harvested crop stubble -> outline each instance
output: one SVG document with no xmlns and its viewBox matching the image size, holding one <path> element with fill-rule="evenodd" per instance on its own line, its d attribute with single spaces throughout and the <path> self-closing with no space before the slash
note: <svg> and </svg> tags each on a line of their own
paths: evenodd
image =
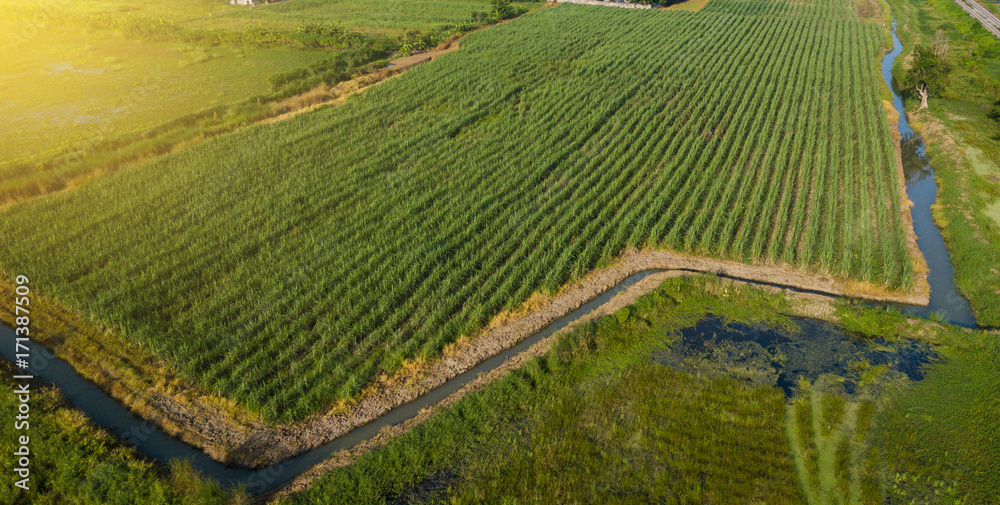
<svg viewBox="0 0 1000 505">
<path fill-rule="evenodd" d="M 915 280 L 898 203 L 893 142 L 879 98 L 876 62 L 881 34 L 874 24 L 858 21 L 847 1 L 714 0 L 701 12 L 630 11 L 567 5 L 540 10 L 510 23 L 468 36 L 466 47 L 369 90 L 340 106 L 237 132 L 98 180 L 88 186 L 3 212 L 0 233 L 20 239 L 0 244 L 0 270 L 29 273 L 41 293 L 75 306 L 174 364 L 181 373 L 271 419 L 297 420 L 336 400 L 352 397 L 376 376 L 412 358 L 430 358 L 461 335 L 472 335 L 502 310 L 513 310 L 537 291 L 555 289 L 633 248 L 661 247 L 754 263 L 781 263 L 906 290 Z"/>
</svg>

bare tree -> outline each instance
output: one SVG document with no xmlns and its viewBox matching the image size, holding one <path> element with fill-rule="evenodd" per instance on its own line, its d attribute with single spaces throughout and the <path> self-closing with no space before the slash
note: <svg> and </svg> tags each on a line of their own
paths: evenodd
<svg viewBox="0 0 1000 505">
<path fill-rule="evenodd" d="M 909 68 L 906 72 L 902 83 L 904 89 L 913 89 L 920 98 L 921 102 L 920 109 L 927 108 L 929 99 L 932 94 L 937 95 L 943 92 L 946 86 L 951 69 L 951 65 L 943 57 L 939 56 L 939 49 L 932 45 L 917 45 L 914 50 L 914 57 Z M 947 45 L 943 51 L 947 53 Z"/>
<path fill-rule="evenodd" d="M 946 59 L 949 49 L 949 42 L 943 31 L 943 30 L 938 29 L 931 41 L 931 47 L 937 57 L 942 60 Z"/>
</svg>

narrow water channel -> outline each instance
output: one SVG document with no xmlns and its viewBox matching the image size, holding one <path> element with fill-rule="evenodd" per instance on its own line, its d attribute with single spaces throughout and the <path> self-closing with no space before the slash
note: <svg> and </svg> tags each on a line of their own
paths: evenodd
<svg viewBox="0 0 1000 505">
<path fill-rule="evenodd" d="M 415 416 L 421 410 L 437 403 L 457 391 L 481 374 L 497 368 L 509 358 L 526 350 L 535 343 L 551 335 L 594 310 L 624 290 L 657 271 L 653 270 L 637 273 L 627 278 L 621 283 L 512 347 L 448 381 L 440 387 L 408 403 L 395 408 L 379 418 L 313 450 L 292 459 L 258 470 L 229 467 L 212 459 L 204 453 L 131 414 L 126 407 L 78 374 L 69 363 L 55 357 L 41 346 L 30 345 L 31 362 L 29 372 L 45 384 L 57 387 L 68 401 L 88 415 L 94 422 L 107 429 L 151 458 L 164 464 L 176 459 L 188 459 L 196 470 L 228 487 L 245 485 L 249 493 L 258 494 L 275 489 L 309 468 L 338 452 L 352 447 L 375 436 L 383 428 L 401 423 Z M 13 329 L 0 324 L 0 349 L 7 360 L 14 361 L 15 337 Z"/>
<path fill-rule="evenodd" d="M 618 285 L 537 333 L 410 403 L 397 407 L 378 419 L 305 454 L 261 470 L 228 467 L 213 460 L 202 452 L 167 434 L 157 427 L 134 416 L 124 406 L 79 375 L 69 364 L 55 357 L 39 346 L 31 346 L 31 373 L 42 382 L 57 387 L 70 402 L 85 413 L 96 423 L 113 432 L 151 458 L 164 464 L 176 459 L 188 459 L 196 470 L 226 486 L 245 485 L 249 492 L 259 494 L 279 487 L 307 469 L 343 449 L 349 448 L 372 437 L 385 427 L 400 423 L 415 416 L 420 410 L 444 399 L 481 374 L 499 366 L 508 358 L 519 353 L 597 308 L 617 294 L 655 271 L 645 271 L 631 276 Z M 894 91 L 894 103 L 901 116 L 899 128 L 903 138 L 903 157 L 908 195 L 915 205 L 912 211 L 919 246 L 930 267 L 931 302 L 929 307 L 906 307 L 907 313 L 924 316 L 936 311 L 955 324 L 972 327 L 976 325 L 968 304 L 954 288 L 951 263 L 942 238 L 931 218 L 930 209 L 937 191 L 933 170 L 924 157 L 924 146 L 905 120 L 902 98 Z M 0 324 L 0 348 L 5 358 L 14 361 L 14 330 Z M 902 48 L 893 23 L 894 49 L 883 59 L 883 75 L 892 89 L 891 67 Z"/>
<path fill-rule="evenodd" d="M 919 248 L 929 266 L 930 302 L 927 307 L 908 306 L 904 310 L 907 314 L 926 317 L 934 312 L 953 324 L 975 328 L 977 324 L 968 301 L 959 293 L 954 283 L 953 267 L 943 237 L 932 219 L 931 208 L 935 201 L 938 188 L 936 183 L 934 171 L 925 156 L 926 150 L 921 138 L 917 136 L 909 124 L 904 111 L 904 102 L 894 83 L 892 70 L 896 57 L 901 54 L 903 47 L 896 33 L 896 21 L 892 22 L 893 50 L 884 57 L 882 63 L 882 75 L 893 96 L 893 104 L 900 116 L 898 129 L 901 136 L 902 159 L 908 197 L 914 204 L 911 211 Z"/>
</svg>

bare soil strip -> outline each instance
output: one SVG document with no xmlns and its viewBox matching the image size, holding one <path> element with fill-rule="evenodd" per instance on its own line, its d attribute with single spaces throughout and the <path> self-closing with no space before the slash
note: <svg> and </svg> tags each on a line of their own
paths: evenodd
<svg viewBox="0 0 1000 505">
<path fill-rule="evenodd" d="M 652 9 L 651 5 L 636 4 L 630 3 L 612 1 L 590 0 L 554 0 L 558 3 L 571 3 L 575 4 L 599 6 L 614 7 L 632 9 Z"/>
<path fill-rule="evenodd" d="M 570 324 L 558 332 L 534 344 L 527 350 L 508 359 L 500 366 L 487 373 L 481 375 L 458 391 L 449 396 L 432 407 L 423 409 L 414 417 L 397 425 L 384 428 L 374 437 L 350 449 L 342 451 L 307 470 L 285 485 L 272 492 L 259 497 L 258 502 L 265 502 L 301 492 L 309 488 L 316 479 L 337 468 L 347 466 L 365 453 L 384 445 L 394 438 L 425 422 L 435 413 L 449 407 L 466 395 L 481 390 L 491 383 L 501 378 L 511 371 L 519 368 L 532 359 L 545 355 L 551 348 L 561 335 L 584 323 L 612 314 L 621 308 L 631 305 L 641 296 L 652 291 L 668 278 L 689 275 L 689 273 L 680 271 L 667 271 L 651 275 L 633 285 L 593 311 Z"/>
<path fill-rule="evenodd" d="M 212 444 L 232 447 L 231 462 L 246 466 L 261 466 L 274 463 L 309 450 L 378 418 L 393 408 L 404 404 L 440 386 L 450 379 L 535 333 L 636 273 L 660 269 L 715 273 L 722 276 L 793 287 L 798 289 L 874 300 L 919 303 L 926 300 L 915 295 L 885 294 L 881 296 L 865 289 L 858 283 L 838 281 L 832 277 L 815 275 L 785 267 L 769 266 L 752 266 L 736 262 L 707 259 L 663 251 L 644 251 L 627 254 L 615 265 L 595 272 L 519 317 L 501 316 L 503 323 L 491 325 L 476 338 L 459 342 L 446 351 L 443 357 L 430 364 L 415 364 L 407 371 L 383 378 L 367 389 L 347 412 L 316 416 L 294 425 L 268 427 L 262 425 L 250 426 L 236 437 L 229 436 L 208 441 Z"/>
<path fill-rule="evenodd" d="M 446 350 L 442 358 L 428 364 L 415 364 L 389 377 L 383 377 L 365 391 L 356 403 L 346 411 L 315 416 L 295 425 L 273 426 L 258 424 L 218 433 L 205 445 L 228 447 L 229 462 L 250 467 L 266 466 L 317 447 L 381 416 L 390 410 L 441 386 L 445 382 L 535 333 L 636 273 L 649 270 L 672 270 L 714 273 L 721 276 L 821 293 L 878 301 L 927 304 L 929 290 L 919 294 L 891 293 L 875 287 L 851 281 L 841 281 L 829 276 L 813 274 L 783 266 L 753 266 L 737 262 L 708 259 L 664 251 L 638 251 L 626 254 L 619 262 L 607 268 L 593 272 L 581 281 L 566 288 L 537 308 L 518 316 L 502 315 L 475 339 L 460 341 Z M 192 414 L 189 430 L 203 433 L 208 420 Z"/>
<path fill-rule="evenodd" d="M 335 106 L 344 103 L 350 96 L 358 94 L 372 87 L 400 74 L 404 71 L 416 65 L 430 61 L 443 54 L 460 47 L 453 42 L 449 42 L 434 50 L 397 58 L 389 61 L 389 67 L 342 82 L 330 87 L 321 85 L 303 94 L 294 96 L 272 105 L 273 109 L 277 115 L 263 119 L 260 123 L 267 124 L 285 120 L 303 113 L 309 112 L 324 106 Z M 253 126 L 257 123 L 247 126 Z"/>
<path fill-rule="evenodd" d="M 705 7 L 710 0 L 686 0 L 686 1 L 668 6 L 663 10 L 675 10 L 695 12 L 699 11 Z"/>
</svg>

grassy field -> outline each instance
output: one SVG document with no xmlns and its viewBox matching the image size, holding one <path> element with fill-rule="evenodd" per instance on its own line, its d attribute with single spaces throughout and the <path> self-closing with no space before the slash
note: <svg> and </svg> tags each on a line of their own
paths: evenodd
<svg viewBox="0 0 1000 505">
<path fill-rule="evenodd" d="M 166 121 L 220 105 L 238 102 L 271 92 L 268 76 L 311 65 L 330 56 L 321 51 L 300 51 L 292 48 L 212 47 L 189 43 L 154 42 L 110 36 L 92 36 L 58 30 L 38 32 L 36 43 L 24 44 L 18 51 L 4 52 L 0 57 L 4 69 L 0 77 L 0 111 L 5 119 L 4 129 L 11 133 L 0 138 L 1 163 L 5 165 L 28 159 L 36 160 L 71 146 L 98 142 L 132 132 L 146 130 Z M 0 29 L 0 37 L 11 28 Z M 4 176 L 5 183 L 13 182 Z"/>
<path fill-rule="evenodd" d="M 729 378 L 691 376 L 653 363 L 650 352 L 668 344 L 675 330 L 693 324 L 710 312 L 745 321 L 787 322 L 775 309 L 785 306 L 785 299 L 756 290 L 731 290 L 725 301 L 703 287 L 714 281 L 673 279 L 632 307 L 566 335 L 545 357 L 535 360 L 478 393 L 469 396 L 380 449 L 367 453 L 350 466 L 327 473 L 310 489 L 280 503 L 290 505 L 344 502 L 359 504 L 408 503 L 801 503 L 793 462 L 784 434 L 785 400 L 779 389 L 753 387 Z"/>
<path fill-rule="evenodd" d="M 12 9 L 16 12 L 44 10 L 59 16 L 87 17 L 106 14 L 161 18 L 187 28 L 202 29 L 222 29 L 238 31 L 257 26 L 280 30 L 293 30 L 298 26 L 310 23 L 333 25 L 371 35 L 398 37 L 409 31 L 437 32 L 471 20 L 475 14 L 491 11 L 490 0 L 297 0 L 249 7 L 231 5 L 225 0 L 178 0 L 167 2 L 152 0 L 85 0 L 77 3 L 60 0 L 0 0 L 0 7 Z"/>
<path fill-rule="evenodd" d="M 1000 383 L 1000 334 L 946 327 L 928 321 L 918 322 L 897 314 L 854 305 L 837 308 L 836 318 L 847 329 L 892 340 L 919 338 L 933 344 L 940 355 L 939 361 L 926 366 L 924 379 L 909 386 L 888 391 L 881 401 L 880 414 L 869 419 L 872 426 L 871 446 L 876 451 L 879 464 L 881 503 L 900 504 L 923 503 L 993 503 L 1000 496 L 1000 401 L 995 394 L 996 384 Z"/>
<path fill-rule="evenodd" d="M 9 421 L 0 435 L 0 449 L 6 454 L 13 454 L 19 447 L 15 437 L 28 434 L 31 456 L 30 492 L 13 488 L 15 457 L 5 457 L 0 462 L 0 471 L 10 476 L 0 502 L 11 505 L 61 505 L 71 503 L 77 505 L 216 505 L 247 503 L 242 495 L 220 489 L 216 484 L 204 481 L 186 464 L 178 462 L 168 469 L 160 468 L 146 460 L 134 450 L 124 446 L 112 435 L 93 425 L 84 414 L 68 405 L 57 392 L 34 383 L 31 390 L 29 427 L 27 432 L 10 429 L 17 414 L 19 402 L 15 394 L 6 394 L 0 397 L 0 416 Z M 17 371 L 4 359 L 0 365 L 0 385 L 9 391 L 22 384 L 9 378 Z"/>
<path fill-rule="evenodd" d="M 431 358 L 460 335 L 471 335 L 502 310 L 514 309 L 535 292 L 552 290 L 616 258 L 627 248 L 664 247 L 750 262 L 781 263 L 895 287 L 908 287 L 914 279 L 897 200 L 892 141 L 880 103 L 875 64 L 881 34 L 874 25 L 858 22 L 844 2 L 797 3 L 718 0 L 699 12 L 640 12 L 577 6 L 543 9 L 469 37 L 467 46 L 335 107 L 228 135 L 101 179 L 91 185 L 3 212 L 0 232 L 19 240 L 0 244 L 0 269 L 31 275 L 39 292 L 75 307 L 178 367 L 181 373 L 271 419 L 297 419 L 335 400 L 355 396 L 371 379 L 411 358 Z"/>
<path fill-rule="evenodd" d="M 242 9 L 222 1 L 163 2 L 2 2 L 5 16 L 0 22 L 0 60 L 2 64 L 0 110 L 10 119 L 0 152 L 0 206 L 85 183 L 93 177 L 275 115 L 289 97 L 304 94 L 314 98 L 338 83 L 385 68 L 384 59 L 397 50 L 429 49 L 446 39 L 537 7 L 537 2 L 502 7 L 474 4 L 487 9 L 474 14 L 468 2 L 377 2 L 369 6 L 356 3 L 295 1 L 281 14 L 269 15 L 271 5 Z"/>
<path fill-rule="evenodd" d="M 279 502 L 285 505 L 344 503 L 811 503 L 934 503 L 987 503 L 995 484 L 997 415 L 1000 409 L 986 384 L 996 378 L 996 344 L 986 335 L 904 318 L 894 313 L 842 306 L 837 314 L 910 330 L 910 336 L 936 341 L 947 356 L 916 383 L 893 379 L 874 387 L 885 368 L 873 367 L 863 374 L 873 382 L 845 396 L 841 376 L 826 374 L 811 383 L 805 382 L 787 402 L 780 389 L 756 386 L 708 373 L 693 374 L 654 364 L 650 356 L 673 345 L 675 332 L 710 314 L 755 325 L 787 326 L 785 298 L 749 288 L 723 290 L 714 279 L 672 279 L 631 307 L 563 336 L 550 353 L 479 392 L 468 396 L 407 433 L 320 478 L 310 489 Z"/>
<path fill-rule="evenodd" d="M 1000 346 L 997 342 L 998 335 L 994 334 L 969 344 L 945 349 L 945 361 L 932 367 L 925 380 L 902 392 L 893 402 L 879 421 L 879 444 L 885 456 L 891 481 L 887 486 L 888 503 L 994 503 L 1000 496 L 1000 427 L 997 421 L 1000 410 L 1000 401 L 996 394 L 996 386 L 1000 381 Z"/>
<path fill-rule="evenodd" d="M 927 44 L 940 29 L 951 47 L 947 57 L 954 67 L 945 93 L 931 99 L 929 110 L 911 116 L 911 122 L 926 144 L 928 157 L 935 170 L 939 189 L 934 217 L 946 240 L 955 269 L 956 282 L 963 295 L 968 298 L 979 323 L 985 326 L 1000 327 L 1000 232 L 1000 141 L 1000 122 L 988 116 L 1000 93 L 1000 42 L 951 0 L 912 2 L 906 0 L 892 0 L 893 11 L 897 18 L 905 57 L 918 44 Z M 919 102 L 910 96 L 907 111 L 916 111 Z M 900 76 L 904 70 L 900 58 L 893 74 Z"/>
</svg>

